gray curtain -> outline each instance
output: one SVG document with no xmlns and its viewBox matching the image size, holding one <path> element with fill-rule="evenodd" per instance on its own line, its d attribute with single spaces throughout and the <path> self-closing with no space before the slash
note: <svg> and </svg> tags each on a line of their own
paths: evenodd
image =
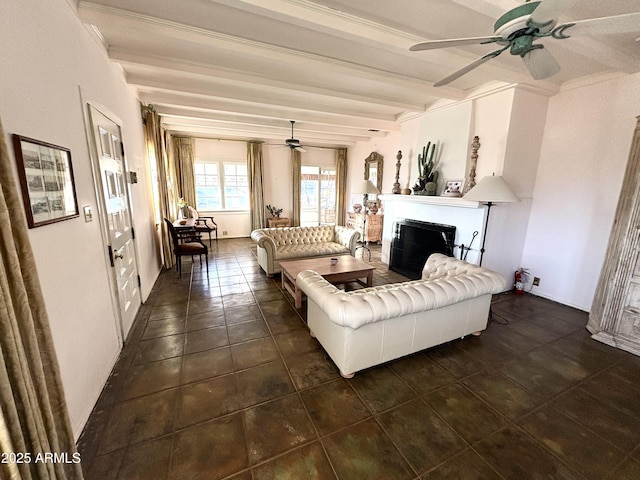
<svg viewBox="0 0 640 480">
<path fill-rule="evenodd" d="M 173 162 L 175 166 L 178 196 L 183 198 L 189 206 L 196 207 L 195 183 L 194 169 L 195 151 L 195 143 L 193 137 L 183 136 L 171 136 L 172 150 L 174 157 Z"/>
<path fill-rule="evenodd" d="M 20 199 L 14 179 L 4 133 L 0 123 L 0 452 L 28 452 L 32 461 L 23 463 L 0 462 L 0 479 L 83 479 L 80 464 L 36 462 L 36 456 L 47 452 L 64 453 L 71 459 L 77 453 L 70 424 L 47 314 Z"/>
<path fill-rule="evenodd" d="M 265 227 L 265 210 L 263 190 L 263 167 L 262 142 L 247 142 L 247 161 L 249 177 L 250 205 L 251 206 L 250 215 L 251 229 L 254 230 Z"/>
<path fill-rule="evenodd" d="M 336 151 L 336 211 L 337 215 L 336 222 L 337 225 L 345 225 L 346 210 L 347 204 L 346 194 L 347 184 L 347 148 L 338 148 Z"/>
<path fill-rule="evenodd" d="M 177 199 L 173 190 L 169 188 L 169 185 L 174 185 L 175 181 L 171 172 L 174 170 L 169 168 L 165 145 L 164 131 L 161 126 L 159 115 L 152 106 L 141 106 L 141 111 L 144 129 L 146 148 L 149 161 L 155 161 L 158 180 L 158 199 L 161 219 L 159 229 L 162 245 L 162 250 L 165 268 L 171 268 L 174 264 L 173 255 L 169 241 L 168 232 L 165 223 L 162 219 L 167 218 L 171 220 L 176 219 Z"/>
<path fill-rule="evenodd" d="M 293 212 L 291 222 L 292 226 L 300 226 L 301 206 L 301 152 L 292 148 L 291 150 L 292 177 L 293 201 Z"/>
</svg>

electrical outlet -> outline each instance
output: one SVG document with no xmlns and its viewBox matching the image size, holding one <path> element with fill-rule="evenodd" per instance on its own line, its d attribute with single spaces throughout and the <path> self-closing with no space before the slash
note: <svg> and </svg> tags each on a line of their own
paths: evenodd
<svg viewBox="0 0 640 480">
<path fill-rule="evenodd" d="M 227 231 L 223 231 L 222 234 L 224 236 L 225 236 L 229 233 Z"/>
<path fill-rule="evenodd" d="M 534 277 L 533 280 L 533 286 L 539 286 L 540 284 L 540 277 Z"/>
</svg>

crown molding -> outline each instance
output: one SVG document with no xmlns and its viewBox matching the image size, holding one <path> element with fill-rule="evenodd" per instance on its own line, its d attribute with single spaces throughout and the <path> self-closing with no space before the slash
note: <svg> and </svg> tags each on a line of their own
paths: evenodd
<svg viewBox="0 0 640 480">
<path fill-rule="evenodd" d="M 633 74 L 611 71 L 593 75 L 584 76 L 577 79 L 565 82 L 560 86 L 560 92 L 564 92 L 604 82 L 609 81 L 628 76 Z"/>
</svg>

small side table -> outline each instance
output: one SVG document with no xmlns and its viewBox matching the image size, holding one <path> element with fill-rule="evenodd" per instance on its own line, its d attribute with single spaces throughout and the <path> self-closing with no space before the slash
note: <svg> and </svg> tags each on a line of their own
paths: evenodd
<svg viewBox="0 0 640 480">
<path fill-rule="evenodd" d="M 291 225 L 290 220 L 287 218 L 269 218 L 267 219 L 269 228 L 280 227 L 290 227 Z"/>
</svg>

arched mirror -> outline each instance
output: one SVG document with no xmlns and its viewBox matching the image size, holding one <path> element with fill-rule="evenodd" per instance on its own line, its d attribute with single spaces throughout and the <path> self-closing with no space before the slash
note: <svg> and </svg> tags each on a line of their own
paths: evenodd
<svg viewBox="0 0 640 480">
<path fill-rule="evenodd" d="M 383 163 L 383 156 L 373 151 L 365 160 L 364 180 L 370 180 L 375 185 L 380 192 L 382 192 L 382 185 Z"/>
</svg>

